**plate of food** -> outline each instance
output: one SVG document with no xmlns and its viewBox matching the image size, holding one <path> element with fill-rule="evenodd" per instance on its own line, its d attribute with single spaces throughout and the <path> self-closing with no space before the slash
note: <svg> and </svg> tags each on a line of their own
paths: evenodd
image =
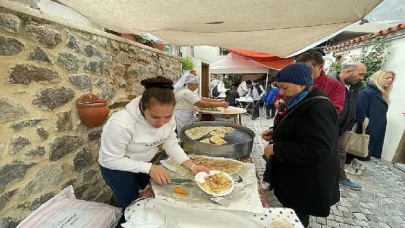
<svg viewBox="0 0 405 228">
<path fill-rule="evenodd" d="M 208 173 L 204 172 L 200 172 L 195 175 L 195 181 L 200 188 L 205 192 L 210 195 L 215 196 L 224 196 L 230 194 L 234 189 L 234 181 L 230 175 L 224 172 L 217 170 L 212 170 Z"/>
</svg>

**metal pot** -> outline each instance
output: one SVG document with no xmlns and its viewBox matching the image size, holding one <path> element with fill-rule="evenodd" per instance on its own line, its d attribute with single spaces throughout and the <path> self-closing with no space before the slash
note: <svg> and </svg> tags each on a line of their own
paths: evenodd
<svg viewBox="0 0 405 228">
<path fill-rule="evenodd" d="M 246 127 L 232 123 L 223 122 L 215 121 L 204 121 L 191 124 L 184 127 L 181 131 L 181 137 L 183 144 L 183 150 L 191 154 L 204 155 L 215 157 L 224 157 L 233 158 L 237 159 L 249 155 L 252 151 L 253 145 L 253 141 L 255 134 L 252 130 Z M 191 139 L 184 133 L 189 129 L 197 127 L 202 127 L 204 126 L 216 126 L 231 127 L 237 130 L 232 133 L 227 135 L 223 138 L 230 143 L 222 145 L 206 144 L 199 141 L 202 139 L 194 140 Z M 241 140 L 239 139 L 244 138 Z"/>
</svg>

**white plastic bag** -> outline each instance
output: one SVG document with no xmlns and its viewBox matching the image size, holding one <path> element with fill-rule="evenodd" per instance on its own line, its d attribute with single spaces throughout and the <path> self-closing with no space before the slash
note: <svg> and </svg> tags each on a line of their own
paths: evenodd
<svg viewBox="0 0 405 228">
<path fill-rule="evenodd" d="M 111 228 L 116 227 L 122 215 L 121 209 L 102 203 L 90 202 L 76 199 L 74 195 L 73 187 L 69 186 L 61 191 L 61 192 L 42 205 L 22 221 L 16 228 L 98 228 Z"/>
</svg>

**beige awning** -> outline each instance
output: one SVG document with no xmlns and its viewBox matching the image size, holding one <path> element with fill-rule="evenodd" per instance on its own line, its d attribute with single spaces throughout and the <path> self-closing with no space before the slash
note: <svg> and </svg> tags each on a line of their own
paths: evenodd
<svg viewBox="0 0 405 228">
<path fill-rule="evenodd" d="M 361 19 L 382 1 L 380 0 L 307 0 L 303 1 L 295 0 L 154 0 L 58 0 L 68 6 L 97 23 L 111 30 L 124 33 L 150 33 L 172 43 L 185 46 L 190 45 L 207 45 L 220 47 L 239 48 L 270 53 L 283 57 L 288 56 L 316 42 L 326 38 L 332 34 Z"/>
</svg>

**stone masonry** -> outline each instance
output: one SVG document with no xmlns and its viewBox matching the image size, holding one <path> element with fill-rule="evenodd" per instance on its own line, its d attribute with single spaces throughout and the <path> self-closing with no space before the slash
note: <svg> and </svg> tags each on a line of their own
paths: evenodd
<svg viewBox="0 0 405 228">
<path fill-rule="evenodd" d="M 102 202 L 111 199 L 111 193 L 100 175 L 97 160 L 102 126 L 91 130 L 80 123 L 75 103 L 77 98 L 86 93 L 93 93 L 109 100 L 112 113 L 124 107 L 134 97 L 142 93 L 142 87 L 139 82 L 143 79 L 155 76 L 159 73 L 175 81 L 181 74 L 181 59 L 136 43 L 102 32 L 80 30 L 45 19 L 40 15 L 33 16 L 0 7 L 0 162 L 0 227 L 14 227 L 26 216 L 67 186 L 73 185 L 76 196 L 80 199 Z M 124 80 L 125 64 L 129 64 L 128 72 L 130 84 Z"/>
</svg>

